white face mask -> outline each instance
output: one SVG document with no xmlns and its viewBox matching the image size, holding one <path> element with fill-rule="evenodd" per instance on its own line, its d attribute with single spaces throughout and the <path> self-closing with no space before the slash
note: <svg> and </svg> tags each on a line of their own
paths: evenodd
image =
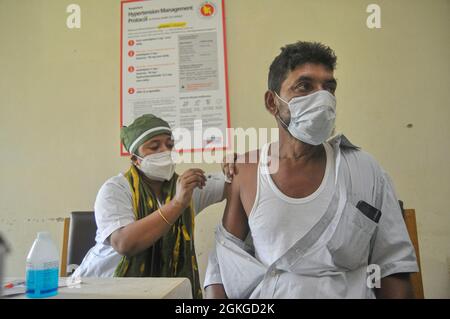
<svg viewBox="0 0 450 319">
<path fill-rule="evenodd" d="M 305 96 L 291 98 L 289 102 L 284 101 L 275 91 L 277 97 L 288 105 L 291 116 L 289 126 L 278 116 L 281 122 L 286 128 L 292 136 L 305 143 L 313 145 L 318 145 L 326 141 L 330 136 L 335 126 L 336 108 L 336 99 L 332 94 L 325 90 L 321 90 Z"/>
<path fill-rule="evenodd" d="M 136 155 L 142 161 L 138 167 L 147 177 L 153 180 L 161 181 L 170 180 L 175 172 L 175 164 L 172 159 L 171 151 L 167 151 L 148 155 L 143 158 Z"/>
</svg>

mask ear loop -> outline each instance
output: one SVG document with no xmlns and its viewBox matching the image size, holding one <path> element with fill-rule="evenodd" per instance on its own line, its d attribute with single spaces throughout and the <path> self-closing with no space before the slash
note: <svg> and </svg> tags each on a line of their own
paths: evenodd
<svg viewBox="0 0 450 319">
<path fill-rule="evenodd" d="M 278 114 L 276 116 L 279 120 L 283 127 L 287 130 L 288 130 L 288 126 L 281 118 Z"/>
<path fill-rule="evenodd" d="M 279 109 L 277 106 L 278 114 L 277 112 L 276 116 L 279 120 L 283 127 L 287 130 L 288 130 L 288 124 L 285 123 L 284 120 L 283 121 L 279 115 Z M 283 99 L 274 91 L 273 91 L 275 94 L 280 100 L 288 105 L 290 104 Z"/>
</svg>

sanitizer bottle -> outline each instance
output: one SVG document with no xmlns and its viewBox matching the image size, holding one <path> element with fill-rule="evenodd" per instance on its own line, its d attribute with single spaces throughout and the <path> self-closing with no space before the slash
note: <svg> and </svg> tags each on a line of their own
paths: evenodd
<svg viewBox="0 0 450 319">
<path fill-rule="evenodd" d="M 58 293 L 59 265 L 59 256 L 58 251 L 48 232 L 39 232 L 33 244 L 27 257 L 26 268 L 26 295 L 30 298 L 43 298 L 53 296 Z"/>
</svg>

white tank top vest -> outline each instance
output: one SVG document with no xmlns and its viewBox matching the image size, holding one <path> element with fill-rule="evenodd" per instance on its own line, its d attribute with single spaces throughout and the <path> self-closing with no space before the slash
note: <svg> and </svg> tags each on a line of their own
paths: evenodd
<svg viewBox="0 0 450 319">
<path fill-rule="evenodd" d="M 300 239 L 318 222 L 327 209 L 335 189 L 334 177 L 335 173 L 335 166 L 333 152 L 333 148 L 327 143 L 323 143 L 326 153 L 326 167 L 324 177 L 320 185 L 316 191 L 307 197 L 301 198 L 293 198 L 286 195 L 277 187 L 269 173 L 269 169 L 267 165 L 268 153 L 270 144 L 264 145 L 261 151 L 261 155 L 258 167 L 257 192 L 255 199 L 249 218 L 249 225 L 255 249 L 256 257 L 264 264 L 269 266 L 279 258 L 294 244 Z"/>
</svg>

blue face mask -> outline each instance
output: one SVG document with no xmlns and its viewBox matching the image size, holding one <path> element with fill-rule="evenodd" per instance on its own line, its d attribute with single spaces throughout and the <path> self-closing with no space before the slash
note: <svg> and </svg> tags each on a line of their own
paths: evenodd
<svg viewBox="0 0 450 319">
<path fill-rule="evenodd" d="M 276 96 L 282 101 L 288 105 L 291 117 L 289 124 L 287 124 L 278 116 L 282 124 L 292 136 L 305 143 L 313 145 L 319 145 L 326 141 L 330 136 L 335 126 L 336 110 L 336 99 L 332 94 L 325 90 L 320 90 L 311 94 L 305 96 L 295 97 L 288 102 L 284 100 L 275 92 Z"/>
</svg>

